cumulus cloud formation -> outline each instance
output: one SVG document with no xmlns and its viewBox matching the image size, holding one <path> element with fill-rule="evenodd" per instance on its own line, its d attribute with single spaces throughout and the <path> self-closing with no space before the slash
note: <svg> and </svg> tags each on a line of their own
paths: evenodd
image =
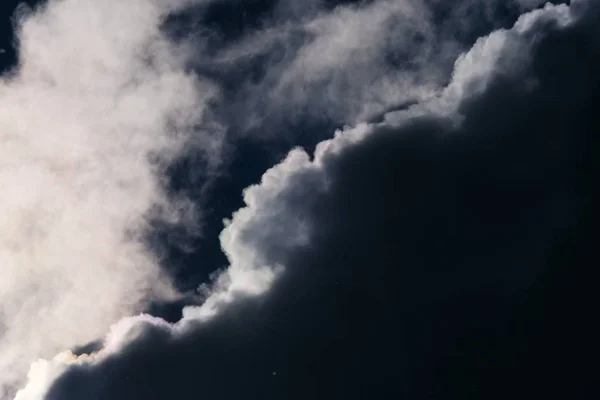
<svg viewBox="0 0 600 400">
<path fill-rule="evenodd" d="M 585 245 L 592 220 L 595 137 L 600 123 L 592 107 L 600 96 L 597 10 L 592 0 L 545 6 L 515 18 L 495 15 L 539 7 L 539 1 L 513 1 L 507 10 L 495 2 L 462 2 L 450 11 L 439 1 L 307 2 L 303 8 L 290 1 L 115 1 L 62 0 L 19 14 L 19 64 L 0 84 L 0 180 L 2 187 L 0 314 L 0 398 L 23 400 L 213 398 L 309 399 L 314 398 L 508 398 L 527 391 L 530 397 L 574 391 L 574 377 L 561 371 L 574 360 L 560 350 L 567 328 L 541 322 L 522 336 L 519 332 L 555 310 L 536 306 L 537 297 L 556 282 L 568 282 L 561 270 L 580 271 L 592 252 Z M 186 226 L 194 216 L 194 205 L 168 191 L 167 168 L 180 157 L 192 137 L 205 149 L 218 150 L 222 133 L 233 143 L 242 135 L 286 136 L 304 120 L 327 120 L 326 126 L 352 124 L 316 144 L 314 152 L 296 147 L 243 193 L 244 206 L 226 220 L 219 241 L 228 264 L 200 287 L 203 303 L 184 307 L 177 323 L 146 314 L 136 315 L 150 301 L 178 298 L 157 255 L 144 239 L 153 219 Z M 203 22 L 182 35 L 187 22 L 169 17 L 184 8 Z M 253 21 L 232 26 L 228 7 L 253 14 Z M 79 355 L 66 349 L 103 338 L 96 352 Z M 378 122 L 356 123 L 379 115 Z M 577 304 L 561 295 L 559 303 Z"/>
<path fill-rule="evenodd" d="M 34 364 L 18 399 L 163 399 L 202 395 L 211 398 L 238 398 L 249 393 L 258 398 L 360 398 L 405 396 L 409 398 L 505 398 L 546 382 L 553 352 L 540 360 L 524 358 L 524 370 L 513 370 L 510 352 L 517 347 L 507 330 L 515 308 L 539 276 L 552 266 L 557 245 L 589 211 L 580 199 L 589 199 L 590 145 L 600 123 L 592 110 L 600 85 L 595 72 L 600 65 L 598 31 L 593 24 L 591 3 L 580 1 L 570 5 L 548 6 L 521 16 L 512 28 L 496 31 L 478 40 L 471 49 L 456 60 L 450 83 L 433 96 L 403 110 L 388 113 L 382 123 L 364 124 L 338 131 L 334 138 L 319 143 L 313 155 L 297 148 L 244 192 L 245 207 L 234 214 L 221 235 L 221 244 L 230 264 L 206 289 L 204 305 L 185 308 L 182 320 L 174 324 L 145 315 L 123 319 L 112 327 L 99 353 L 77 358 L 68 353 Z M 548 393 L 573 387 L 558 380 L 549 382 Z M 571 259 L 569 268 L 578 269 L 584 255 Z M 529 342 L 536 357 L 544 355 Z M 562 357 L 553 366 L 570 360 Z"/>
<path fill-rule="evenodd" d="M 159 29 L 167 13 L 181 6 L 184 2 L 63 0 L 49 2 L 35 9 L 21 8 L 17 15 L 19 64 L 0 79 L 0 184 L 3 189 L 0 199 L 0 269 L 0 398 L 4 398 L 15 383 L 22 379 L 30 362 L 39 357 L 49 357 L 67 348 L 96 340 L 118 319 L 141 310 L 146 300 L 173 296 L 169 279 L 161 274 L 157 257 L 144 245 L 144 233 L 151 218 L 173 221 L 188 217 L 192 211 L 185 201 L 170 198 L 163 189 L 163 169 L 179 152 L 189 137 L 190 130 L 202 116 L 204 104 L 215 90 L 184 71 L 186 54 L 171 45 Z"/>
</svg>

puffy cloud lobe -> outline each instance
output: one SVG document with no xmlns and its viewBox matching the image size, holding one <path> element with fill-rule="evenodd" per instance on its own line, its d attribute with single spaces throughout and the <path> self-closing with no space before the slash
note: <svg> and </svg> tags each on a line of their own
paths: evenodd
<svg viewBox="0 0 600 400">
<path fill-rule="evenodd" d="M 38 357 L 50 357 L 59 351 L 97 339 L 118 319 L 142 310 L 146 301 L 152 298 L 167 298 L 174 295 L 169 280 L 160 270 L 158 258 L 143 242 L 150 218 L 186 223 L 193 210 L 185 201 L 169 198 L 163 187 L 163 169 L 180 151 L 189 138 L 190 129 L 202 116 L 205 101 L 213 95 L 215 89 L 185 72 L 184 66 L 187 55 L 170 44 L 159 29 L 167 13 L 183 6 L 185 2 L 63 0 L 50 2 L 34 10 L 21 9 L 18 24 L 19 64 L 14 70 L 0 78 L 0 184 L 2 188 L 0 199 L 0 265 L 2 278 L 0 284 L 0 398 L 4 398 L 25 374 L 30 363 Z"/>
<path fill-rule="evenodd" d="M 575 21 L 567 6 L 551 7 L 522 17 L 513 29 L 484 38 L 456 64 L 454 79 L 440 97 L 389 117 L 386 122 L 347 130 L 318 145 L 313 160 L 302 150 L 293 150 L 284 161 L 266 173 L 261 184 L 245 192 L 247 207 L 236 213 L 221 237 L 232 266 L 222 274 L 204 306 L 187 309 L 183 321 L 173 325 L 144 316 L 121 321 L 96 358 L 67 367 L 44 398 L 132 399 L 198 396 L 232 398 L 249 394 L 262 398 L 380 397 L 384 396 L 502 398 L 516 387 L 499 388 L 491 366 L 503 366 L 506 341 L 500 333 L 514 305 L 550 261 L 557 240 L 574 226 L 585 181 L 580 181 L 581 156 L 599 124 L 590 107 L 600 85 L 594 72 L 599 66 L 597 31 L 581 19 Z M 548 370 L 543 368 L 548 356 L 522 381 L 533 387 Z M 37 385 L 33 379 L 22 393 Z M 560 388 L 560 380 L 549 384 Z"/>
</svg>

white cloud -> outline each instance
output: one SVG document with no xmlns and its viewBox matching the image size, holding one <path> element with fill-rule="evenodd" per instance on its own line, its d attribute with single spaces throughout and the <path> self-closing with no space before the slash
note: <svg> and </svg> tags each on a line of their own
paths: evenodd
<svg viewBox="0 0 600 400">
<path fill-rule="evenodd" d="M 191 127 L 201 117 L 204 103 L 213 93 L 214 89 L 184 72 L 185 54 L 170 45 L 158 29 L 166 13 L 186 4 L 182 1 L 63 0 L 50 2 L 37 10 L 21 13 L 19 25 L 19 67 L 0 79 L 0 263 L 0 398 L 5 398 L 10 387 L 22 379 L 29 363 L 39 357 L 48 357 L 60 350 L 97 339 L 115 320 L 139 311 L 143 301 L 154 296 L 171 296 L 170 284 L 161 274 L 158 261 L 142 241 L 148 217 L 178 219 L 186 204 L 168 199 L 161 186 L 162 168 L 179 153 L 186 141 Z"/>
<path fill-rule="evenodd" d="M 41 399 L 51 381 L 67 369 L 71 362 L 84 363 L 93 366 L 107 356 L 118 352 L 128 343 L 136 338 L 135 333 L 148 324 L 159 327 L 175 336 L 209 320 L 220 312 L 228 305 L 245 296 L 257 296 L 268 290 L 281 272 L 285 275 L 285 266 L 273 261 L 273 254 L 308 244 L 311 229 L 302 218 L 302 214 L 293 209 L 289 201 L 295 190 L 315 192 L 327 189 L 328 182 L 324 167 L 336 155 L 375 131 L 378 125 L 362 124 L 354 128 L 336 132 L 335 137 L 318 145 L 313 160 L 301 149 L 291 150 L 286 159 L 265 173 L 260 184 L 248 188 L 244 194 L 246 206 L 234 214 L 221 235 L 221 243 L 231 265 L 217 277 L 203 306 L 185 308 L 183 321 L 171 325 L 157 318 L 141 316 L 124 319 L 115 325 L 105 341 L 105 345 L 98 355 L 85 359 L 76 359 L 63 355 L 53 361 L 34 364 L 27 384 L 17 398 L 21 400 Z M 500 56 L 522 51 L 526 47 L 513 47 L 541 19 L 557 20 L 564 25 L 571 21 L 568 9 L 563 6 L 548 6 L 544 10 L 523 16 L 513 29 L 494 33 L 478 42 L 471 51 L 460 58 L 456 64 L 452 81 L 439 96 L 402 112 L 391 114 L 382 125 L 399 125 L 420 114 L 448 114 L 456 111 L 456 104 L 484 89 L 488 78 L 507 66 L 519 69 L 519 58 L 515 63 L 503 64 L 507 61 Z"/>
</svg>

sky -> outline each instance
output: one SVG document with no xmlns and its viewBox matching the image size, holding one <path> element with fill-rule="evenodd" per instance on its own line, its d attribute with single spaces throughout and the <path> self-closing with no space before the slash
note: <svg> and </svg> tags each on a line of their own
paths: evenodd
<svg viewBox="0 0 600 400">
<path fill-rule="evenodd" d="M 595 376 L 593 349 L 598 333 L 594 325 L 598 257 L 596 253 L 598 146 L 600 90 L 600 3 L 594 0 L 544 1 L 334 0 L 47 0 L 26 3 L 3 1 L 0 17 L 0 400 L 207 399 L 360 399 L 383 398 L 424 399 L 589 398 Z"/>
</svg>

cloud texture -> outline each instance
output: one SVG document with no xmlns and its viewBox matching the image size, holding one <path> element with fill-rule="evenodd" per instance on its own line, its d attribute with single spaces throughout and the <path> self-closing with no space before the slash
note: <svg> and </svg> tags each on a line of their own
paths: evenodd
<svg viewBox="0 0 600 400">
<path fill-rule="evenodd" d="M 173 295 L 168 278 L 161 275 L 157 257 L 144 244 L 144 233 L 151 218 L 178 220 L 188 205 L 170 198 L 163 190 L 163 170 L 187 141 L 190 129 L 202 116 L 204 104 L 214 90 L 184 71 L 185 54 L 170 45 L 159 29 L 163 18 L 176 4 L 147 1 L 66 1 L 50 2 L 34 10 L 22 8 L 18 16 L 18 66 L 0 80 L 0 184 L 3 190 L 0 200 L 0 261 L 2 278 L 0 284 L 0 397 L 6 388 L 22 377 L 32 359 L 98 339 L 115 320 L 142 309 L 145 300 Z"/>
<path fill-rule="evenodd" d="M 244 206 L 227 221 L 219 240 L 229 265 L 202 288 L 204 303 L 184 308 L 181 321 L 174 323 L 144 314 L 119 320 L 110 329 L 98 352 L 80 357 L 68 352 L 34 362 L 16 400 L 92 399 L 236 398 L 248 396 L 264 399 L 349 398 L 508 398 L 519 394 L 568 393 L 574 380 L 547 379 L 553 368 L 573 361 L 565 355 L 557 360 L 514 332 L 537 284 L 563 268 L 565 251 L 579 255 L 568 257 L 571 272 L 584 266 L 578 234 L 591 217 L 594 142 L 600 122 L 593 109 L 600 95 L 600 46 L 596 3 L 580 0 L 568 5 L 548 5 L 520 16 L 513 27 L 496 29 L 471 42 L 468 34 L 434 39 L 422 48 L 404 39 L 420 33 L 425 44 L 443 24 L 435 14 L 437 2 L 378 1 L 327 8 L 319 2 L 300 10 L 278 1 L 256 32 L 210 38 L 198 44 L 210 59 L 210 40 L 217 40 L 219 58 L 191 62 L 196 73 L 212 79 L 220 89 L 206 112 L 232 135 L 243 135 L 260 107 L 278 113 L 294 104 L 311 116 L 321 106 L 329 121 L 352 123 L 380 112 L 380 122 L 358 124 L 338 130 L 333 138 L 319 142 L 313 153 L 297 147 L 244 192 Z M 125 230 L 127 240 L 112 246 L 111 256 L 132 245 L 143 262 L 123 271 L 126 291 L 141 280 L 140 301 L 158 280 L 156 264 L 134 234 L 143 229 L 148 210 L 168 203 L 157 179 L 160 168 L 145 163 L 148 154 L 175 157 L 181 143 L 169 135 L 174 121 L 184 130 L 199 117 L 202 90 L 182 72 L 177 53 L 157 57 L 166 64 L 134 64 L 136 77 L 150 65 L 151 86 L 166 103 L 153 111 L 165 120 L 134 119 L 145 135 L 119 161 L 118 178 L 106 177 L 106 162 L 98 170 L 106 189 L 96 194 L 102 207 L 112 204 L 102 196 L 123 194 L 124 211 L 103 238 L 118 239 L 114 231 Z M 286 43 L 282 58 L 254 81 L 245 79 L 243 64 L 229 71 L 244 51 L 251 53 L 277 42 L 273 29 L 287 41 L 299 31 L 300 43 L 292 52 Z M 391 49 L 408 49 L 396 71 L 382 60 L 387 29 L 379 29 L 391 15 L 399 18 L 400 34 Z M 80 144 L 93 140 L 93 150 L 114 158 L 130 148 L 116 136 L 106 143 L 91 133 Z M 226 117 L 255 100 L 260 92 L 272 97 L 225 125 Z M 134 196 L 120 184 L 134 171 L 140 171 Z M 112 209 L 99 208 L 92 226 L 106 227 Z M 511 367 L 523 342 L 533 356 L 517 358 L 523 369 Z M 98 330 L 117 316 L 93 317 Z M 158 56 L 174 49 L 157 40 Z M 202 14 L 221 1 L 198 4 Z M 122 301 L 114 303 L 116 312 L 131 312 Z M 224 79 L 230 73 L 240 79 L 230 88 Z M 95 158 L 78 148 L 73 157 L 83 154 L 86 163 Z M 148 13 L 165 11 L 142 1 Z M 276 126 L 259 120 L 257 127 L 284 126 L 279 118 Z M 385 91 L 406 83 L 391 98 Z M 79 291 L 64 306 L 78 305 Z M 147 92 L 135 98 L 147 106 Z M 119 127 L 132 121 L 114 118 Z M 545 337 L 561 337 L 543 328 Z M 230 109 L 218 106 L 229 98 Z M 6 86 L 17 84 L 18 74 Z M 85 132 L 97 132 L 94 123 Z M 163 73 L 170 77 L 163 88 Z"/>
</svg>

